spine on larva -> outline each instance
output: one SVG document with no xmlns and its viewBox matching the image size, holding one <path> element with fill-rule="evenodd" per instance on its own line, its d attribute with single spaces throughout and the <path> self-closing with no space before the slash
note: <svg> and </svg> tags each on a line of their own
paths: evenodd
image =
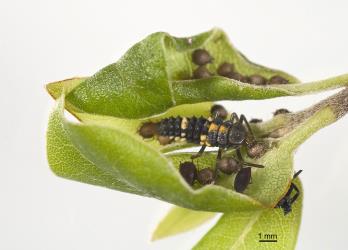
<svg viewBox="0 0 348 250">
<path fill-rule="evenodd" d="M 183 117 L 177 116 L 179 117 L 172 117 L 163 119 L 159 123 L 159 136 L 169 137 L 172 141 L 186 140 L 192 143 L 199 144 L 204 141 L 208 133 L 210 122 L 209 120 L 203 117 L 196 118 L 195 116 L 191 117 Z"/>
</svg>

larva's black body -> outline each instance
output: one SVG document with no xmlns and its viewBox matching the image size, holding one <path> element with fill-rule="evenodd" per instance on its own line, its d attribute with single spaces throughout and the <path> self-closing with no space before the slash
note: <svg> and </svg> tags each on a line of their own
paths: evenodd
<svg viewBox="0 0 348 250">
<path fill-rule="evenodd" d="M 191 143 L 200 144 L 202 136 L 207 135 L 210 124 L 209 120 L 203 117 L 196 118 L 195 116 L 191 117 L 182 117 L 174 117 L 166 118 L 160 121 L 159 126 L 159 132 L 158 130 L 160 136 L 168 136 L 176 141 L 181 140 L 186 140 Z"/>
<path fill-rule="evenodd" d="M 214 119 L 201 117 L 182 117 L 172 117 L 161 120 L 158 125 L 158 132 L 160 136 L 169 137 L 173 141 L 185 140 L 192 143 L 199 144 L 203 146 L 220 147 L 220 148 L 237 147 L 244 143 L 247 135 L 245 127 L 240 123 L 235 123 L 231 120 L 224 121 L 223 119 L 219 117 Z"/>
<path fill-rule="evenodd" d="M 145 122 L 139 129 L 139 134 L 145 138 L 156 137 L 161 145 L 165 145 L 177 141 L 186 141 L 192 143 L 201 145 L 200 151 L 191 156 L 192 162 L 185 162 L 180 164 L 179 171 L 189 185 L 192 185 L 196 179 L 201 185 L 213 184 L 218 175 L 217 174 L 218 169 L 222 173 L 229 175 L 234 173 L 237 174 L 234 183 L 235 190 L 242 193 L 247 187 L 251 179 L 251 167 L 263 168 L 264 166 L 244 161 L 241 152 L 241 148 L 244 144 L 248 149 L 255 149 L 248 155 L 257 155 L 263 147 L 257 144 L 248 122 L 243 114 L 239 116 L 233 112 L 230 119 L 226 120 L 228 113 L 221 105 L 214 105 L 211 109 L 211 117 L 179 117 L 181 116 L 165 118 L 158 122 Z M 205 168 L 197 172 L 193 159 L 200 157 L 207 146 L 210 147 L 219 147 L 215 169 Z M 222 157 L 222 152 L 228 148 L 232 148 L 236 149 L 237 160 L 232 157 Z"/>
</svg>

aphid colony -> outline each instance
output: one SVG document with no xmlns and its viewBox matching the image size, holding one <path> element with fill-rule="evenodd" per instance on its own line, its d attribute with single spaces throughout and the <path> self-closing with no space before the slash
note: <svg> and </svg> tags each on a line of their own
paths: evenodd
<svg viewBox="0 0 348 250">
<path fill-rule="evenodd" d="M 268 79 L 258 74 L 255 74 L 248 76 L 243 75 L 236 71 L 233 63 L 225 62 L 218 66 L 218 68 L 216 73 L 221 76 L 247 83 L 256 85 L 277 84 L 287 84 L 288 80 L 278 75 L 276 75 Z M 206 49 L 198 49 L 192 52 L 192 60 L 194 64 L 199 66 L 194 70 L 193 75 L 193 79 L 198 79 L 207 78 L 215 75 L 207 69 L 206 65 L 213 62 L 213 58 Z"/>
<path fill-rule="evenodd" d="M 172 117 L 163 119 L 157 123 L 147 122 L 142 125 L 139 132 L 144 138 L 148 138 L 156 136 L 161 144 L 163 145 L 177 141 L 186 141 L 192 143 L 201 145 L 199 152 L 191 156 L 192 160 L 201 156 L 207 147 L 219 147 L 215 169 L 207 168 L 197 171 L 196 165 L 192 162 L 188 161 L 180 164 L 179 171 L 188 184 L 193 185 L 196 179 L 202 185 L 213 184 L 218 176 L 218 172 L 228 175 L 235 174 L 234 189 L 238 192 L 244 192 L 251 179 L 251 167 L 263 168 L 263 166 L 257 164 L 245 162 L 240 151 L 242 146 L 246 146 L 249 156 L 254 157 L 258 156 L 264 149 L 261 143 L 257 143 L 247 120 L 244 115 L 239 116 L 234 112 L 227 121 L 227 112 L 221 105 L 214 105 L 211 110 L 211 115 L 209 118 L 199 117 Z M 237 159 L 230 157 L 222 157 L 223 150 L 232 148 L 236 150 Z"/>
<path fill-rule="evenodd" d="M 257 164 L 245 162 L 241 153 L 241 147 L 245 146 L 248 156 L 252 158 L 258 157 L 263 153 L 265 149 L 263 144 L 256 141 L 248 122 L 243 114 L 238 117 L 236 113 L 232 113 L 231 118 L 226 120 L 228 115 L 227 111 L 220 105 L 214 105 L 211 109 L 211 116 L 207 118 L 201 117 L 172 117 L 163 119 L 158 122 L 147 122 L 142 125 L 139 130 L 139 134 L 145 138 L 156 137 L 162 145 L 180 141 L 186 141 L 192 143 L 201 145 L 199 152 L 191 156 L 191 161 L 182 162 L 179 166 L 179 171 L 184 180 L 192 187 L 196 181 L 202 185 L 214 184 L 221 174 L 229 175 L 236 174 L 234 181 L 234 191 L 243 193 L 251 181 L 251 167 L 262 168 L 265 166 Z M 193 159 L 200 157 L 207 146 L 219 147 L 215 168 L 208 167 L 198 170 L 196 164 L 194 164 Z M 299 188 L 292 182 L 290 188 L 281 200 L 277 203 L 276 208 L 281 208 L 286 216 L 291 211 L 292 205 L 300 195 Z M 225 149 L 232 149 L 236 149 L 237 159 L 232 157 L 223 157 L 222 154 Z M 274 116 L 290 112 L 285 109 L 279 109 L 274 112 Z M 295 178 L 303 171 L 301 170 L 295 174 L 293 178 Z M 263 120 L 257 119 L 253 119 L 255 123 Z M 292 196 L 294 190 L 297 192 Z"/>
<path fill-rule="evenodd" d="M 235 113 L 232 113 L 231 117 L 227 120 L 228 112 L 220 105 L 214 105 L 211 109 L 211 116 L 207 118 L 203 117 L 173 117 L 165 118 L 158 122 L 147 122 L 142 125 L 139 130 L 139 134 L 144 138 L 149 138 L 156 137 L 161 145 L 164 145 L 180 141 L 186 141 L 190 143 L 201 145 L 201 149 L 195 154 L 191 156 L 191 161 L 182 162 L 179 166 L 179 171 L 181 175 L 188 184 L 193 186 L 196 181 L 202 185 L 214 184 L 221 174 L 229 175 L 236 174 L 234 181 L 234 191 L 243 193 L 251 181 L 251 167 L 264 168 L 263 165 L 245 162 L 241 153 L 241 148 L 244 146 L 249 157 L 254 158 L 259 156 L 264 152 L 265 148 L 263 144 L 256 141 L 248 121 L 243 114 L 239 116 Z M 256 85 L 277 84 L 285 84 L 289 81 L 280 76 L 276 75 L 268 79 L 258 74 L 254 74 L 249 76 L 244 76 L 237 72 L 232 63 L 224 62 L 217 69 L 217 74 L 221 76 Z M 214 75 L 207 69 L 207 64 L 212 63 L 213 59 L 207 50 L 202 49 L 198 49 L 192 52 L 192 62 L 198 66 L 193 73 L 193 78 L 198 79 L 210 77 Z M 198 170 L 196 165 L 193 161 L 193 159 L 200 157 L 207 147 L 219 147 L 218 151 L 215 168 L 205 168 Z M 291 211 L 291 206 L 299 196 L 299 191 L 295 184 L 291 183 L 290 188 L 286 194 L 278 203 L 275 207 L 283 209 L 285 215 Z M 222 154 L 227 149 L 235 149 L 236 153 L 236 158 L 232 157 L 223 157 Z M 273 114 L 276 115 L 290 113 L 285 109 L 279 109 Z M 250 123 L 254 123 L 263 122 L 260 119 L 252 119 Z M 294 189 L 297 193 L 291 198 L 291 194 Z M 299 171 L 294 176 L 295 179 L 301 171 Z"/>
</svg>

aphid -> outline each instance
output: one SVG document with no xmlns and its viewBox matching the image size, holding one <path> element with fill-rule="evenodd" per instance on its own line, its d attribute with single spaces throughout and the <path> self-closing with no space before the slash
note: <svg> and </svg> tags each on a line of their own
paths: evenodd
<svg viewBox="0 0 348 250">
<path fill-rule="evenodd" d="M 197 172 L 196 165 L 192 162 L 183 162 L 185 163 L 180 163 L 179 167 L 179 171 L 182 176 L 188 184 L 192 186 L 194 182 L 197 177 Z"/>
<path fill-rule="evenodd" d="M 277 109 L 273 114 L 275 116 L 281 114 L 291 113 L 290 112 L 290 111 L 286 109 L 282 108 L 281 109 Z"/>
<path fill-rule="evenodd" d="M 292 211 L 292 204 L 296 201 L 300 194 L 300 191 L 296 185 L 295 185 L 292 181 L 289 189 L 282 199 L 279 201 L 275 207 L 278 208 L 282 208 L 284 213 L 284 215 L 286 215 Z M 294 179 L 303 171 L 301 170 L 300 170 L 294 174 L 293 179 Z M 294 189 L 296 193 L 294 196 L 291 196 L 291 195 Z"/>
<path fill-rule="evenodd" d="M 237 72 L 233 72 L 229 73 L 225 76 L 231 79 L 233 79 L 238 81 L 245 82 L 246 78 L 244 76 Z"/>
<path fill-rule="evenodd" d="M 264 77 L 260 75 L 256 74 L 249 76 L 249 82 L 250 84 L 259 85 L 265 85 L 267 83 L 267 79 Z"/>
<path fill-rule="evenodd" d="M 237 160 L 231 157 L 224 157 L 221 159 L 217 160 L 216 164 L 216 168 L 222 172 L 223 173 L 229 175 L 239 172 L 241 170 L 242 166 Z"/>
<path fill-rule="evenodd" d="M 237 174 L 235 178 L 234 184 L 234 188 L 236 192 L 242 193 L 247 187 L 251 180 L 251 168 L 249 167 L 245 168 L 242 168 Z"/>
<path fill-rule="evenodd" d="M 215 171 L 214 171 L 210 168 L 205 168 L 197 172 L 197 178 L 198 182 L 202 185 L 214 184 L 215 180 Z"/>
<path fill-rule="evenodd" d="M 206 67 L 207 66 L 199 66 L 193 73 L 193 78 L 195 79 L 199 79 L 211 77 L 212 75 Z"/>
<path fill-rule="evenodd" d="M 235 176 L 234 187 L 235 191 L 239 192 L 243 192 L 244 191 L 251 180 L 251 167 L 263 168 L 262 167 L 264 166 L 260 165 L 246 162 L 244 162 L 241 155 L 239 151 L 237 151 L 237 156 L 239 160 L 234 159 L 236 158 L 230 157 L 224 157 L 220 160 L 218 159 L 216 164 L 216 168 L 222 172 L 226 174 L 230 175 L 234 173 L 237 173 L 236 178 Z M 249 167 L 244 167 L 247 166 Z"/>
<path fill-rule="evenodd" d="M 232 73 L 234 70 L 234 65 L 226 62 L 224 63 L 222 63 L 218 68 L 217 73 L 222 76 L 228 77 L 228 75 Z"/>
<path fill-rule="evenodd" d="M 249 119 L 249 123 L 261 123 L 263 120 L 262 119 L 254 118 L 250 120 Z"/>
<path fill-rule="evenodd" d="M 219 116 L 223 119 L 225 120 L 227 118 L 228 114 L 227 110 L 221 105 L 216 104 L 212 106 L 210 112 L 213 118 L 214 117 Z"/>
<path fill-rule="evenodd" d="M 278 75 L 271 77 L 268 83 L 271 84 L 287 84 L 289 81 L 286 79 Z"/>
<path fill-rule="evenodd" d="M 157 138 L 161 146 L 162 145 L 167 145 L 167 144 L 171 143 L 171 142 L 173 138 L 171 138 L 168 136 L 158 136 Z"/>
<path fill-rule="evenodd" d="M 141 126 L 139 130 L 139 134 L 144 138 L 150 138 L 154 136 L 158 133 L 158 124 L 153 122 L 146 122 Z"/>
<path fill-rule="evenodd" d="M 261 156 L 265 151 L 266 150 L 266 146 L 262 143 L 254 143 L 247 146 L 247 155 L 252 158 L 256 158 Z"/>
<path fill-rule="evenodd" d="M 204 65 L 208 63 L 212 62 L 213 58 L 212 58 L 207 50 L 203 49 L 196 49 L 192 54 L 192 61 L 197 65 Z"/>
</svg>

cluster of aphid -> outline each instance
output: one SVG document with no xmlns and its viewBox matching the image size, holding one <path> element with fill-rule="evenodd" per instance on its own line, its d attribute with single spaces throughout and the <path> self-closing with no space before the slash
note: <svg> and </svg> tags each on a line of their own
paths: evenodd
<svg viewBox="0 0 348 250">
<path fill-rule="evenodd" d="M 191 156 L 191 161 L 180 163 L 179 170 L 181 175 L 189 185 L 193 186 L 196 181 L 202 185 L 214 184 L 221 175 L 229 175 L 236 174 L 234 181 L 234 190 L 243 193 L 251 181 L 251 167 L 264 168 L 263 165 L 245 162 L 241 153 L 241 148 L 245 147 L 248 155 L 252 158 L 258 157 L 265 152 L 265 147 L 263 143 L 258 142 L 255 138 L 248 122 L 244 115 L 239 116 L 233 112 L 229 120 L 227 119 L 228 113 L 221 105 L 214 105 L 211 110 L 211 116 L 207 118 L 203 117 L 171 117 L 163 119 L 158 122 L 147 122 L 142 125 L 139 130 L 140 135 L 145 138 L 156 137 L 161 145 L 166 145 L 175 142 L 182 141 L 186 141 L 190 143 L 201 145 L 199 152 Z M 268 79 L 258 74 L 254 74 L 249 76 L 243 75 L 236 71 L 233 63 L 223 62 L 217 69 L 216 74 L 225 77 L 247 83 L 256 85 L 277 84 L 285 84 L 289 81 L 278 75 L 276 75 Z M 198 49 L 193 51 L 192 56 L 192 62 L 198 66 L 193 73 L 193 78 L 198 79 L 212 77 L 214 74 L 208 70 L 207 65 L 213 62 L 213 58 L 206 49 Z M 198 170 L 192 159 L 199 158 L 207 147 L 219 147 L 215 168 L 206 168 Z M 288 192 L 279 202 L 276 206 L 282 208 L 285 214 L 291 211 L 291 205 L 297 198 L 299 194 L 297 187 L 292 183 Z M 236 149 L 236 158 L 230 157 L 223 157 L 222 154 L 225 149 Z M 275 111 L 274 115 L 289 113 L 285 108 Z M 260 122 L 263 120 L 257 119 L 252 119 L 250 123 Z M 294 188 L 297 192 L 294 197 L 290 197 Z M 294 178 L 299 174 L 297 173 Z"/>
<path fill-rule="evenodd" d="M 185 162 L 180 164 L 179 171 L 188 184 L 192 185 L 196 179 L 200 184 L 205 185 L 214 183 L 218 175 L 218 171 L 226 175 L 237 174 L 235 180 L 234 187 L 237 192 L 243 192 L 251 180 L 251 167 L 263 168 L 263 166 L 257 164 L 245 162 L 240 151 L 242 146 L 246 146 L 248 154 L 252 157 L 259 155 L 264 150 L 263 144 L 256 142 L 249 124 L 244 115 L 239 116 L 234 112 L 230 118 L 226 120 L 228 114 L 224 107 L 220 105 L 214 105 L 211 110 L 211 116 L 207 118 L 201 117 L 172 117 L 163 119 L 157 123 L 151 122 L 144 123 L 138 132 L 145 138 L 156 136 L 160 143 L 163 145 L 177 141 L 186 141 L 190 143 L 201 145 L 201 148 L 197 154 L 191 156 L 191 159 L 199 158 L 207 147 L 219 147 L 215 169 L 206 168 L 198 171 L 193 162 Z M 236 149 L 237 159 L 230 157 L 222 157 L 223 150 L 232 148 Z"/>
<path fill-rule="evenodd" d="M 207 168 L 202 169 L 198 171 L 196 165 L 192 162 L 188 161 L 183 163 L 180 163 L 179 170 L 180 173 L 187 183 L 192 186 L 196 179 L 201 185 L 214 184 L 218 176 L 218 171 L 228 175 L 236 174 L 234 182 L 234 190 L 237 192 L 243 192 L 251 181 L 251 167 L 243 167 L 243 162 L 240 162 L 235 159 L 231 157 L 226 157 L 217 161 L 215 169 Z"/>
<path fill-rule="evenodd" d="M 276 75 L 268 79 L 258 74 L 254 74 L 249 76 L 243 75 L 236 71 L 233 63 L 223 62 L 218 68 L 216 73 L 221 76 L 247 83 L 256 85 L 277 84 L 287 84 L 288 80 L 278 75 Z M 206 78 L 210 77 L 214 75 L 213 73 L 209 71 L 206 65 L 213 62 L 213 58 L 206 49 L 198 49 L 192 52 L 192 60 L 194 64 L 199 66 L 194 70 L 193 74 L 193 78 L 197 79 Z"/>
<path fill-rule="evenodd" d="M 248 155 L 252 158 L 258 157 L 265 151 L 265 147 L 263 143 L 256 140 L 247 120 L 243 114 L 239 116 L 233 112 L 229 120 L 227 119 L 228 113 L 222 105 L 214 105 L 211 109 L 211 116 L 207 118 L 201 117 L 175 117 L 165 118 L 157 122 L 149 122 L 143 123 L 139 130 L 140 135 L 145 138 L 156 137 L 161 144 L 164 145 L 179 141 L 186 141 L 190 143 L 202 145 L 199 152 L 191 156 L 191 161 L 180 163 L 179 170 L 180 174 L 189 185 L 193 186 L 196 180 L 202 185 L 214 184 L 221 174 L 229 175 L 236 174 L 234 181 L 234 191 L 243 193 L 251 181 L 251 167 L 262 168 L 265 166 L 244 161 L 240 150 L 244 146 Z M 219 147 L 218 151 L 215 168 L 206 168 L 198 170 L 192 159 L 199 158 L 207 147 Z M 292 183 L 288 192 L 276 206 L 282 208 L 285 214 L 291 211 L 291 205 L 297 198 L 299 194 L 297 187 Z M 230 157 L 223 157 L 222 154 L 225 149 L 236 149 L 236 158 Z M 274 115 L 290 112 L 284 109 L 275 111 Z M 294 188 L 297 193 L 294 197 L 290 197 Z M 257 122 L 262 121 L 257 119 Z M 298 175 L 297 173 L 294 178 Z"/>
</svg>

